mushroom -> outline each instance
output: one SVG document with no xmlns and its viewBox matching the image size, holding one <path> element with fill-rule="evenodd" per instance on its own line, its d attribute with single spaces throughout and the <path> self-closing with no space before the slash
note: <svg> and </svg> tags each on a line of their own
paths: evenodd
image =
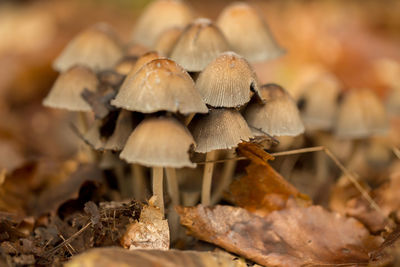
<svg viewBox="0 0 400 267">
<path fill-rule="evenodd" d="M 300 108 L 302 112 L 302 117 L 307 129 L 322 130 L 329 130 L 333 128 L 340 92 L 340 83 L 332 74 L 326 73 L 319 76 L 313 81 L 307 85 L 299 102 L 301 106 Z"/>
<path fill-rule="evenodd" d="M 223 53 L 210 63 L 206 67 L 199 75 L 196 81 L 196 86 L 203 98 L 206 104 L 215 107 L 238 107 L 243 105 L 250 101 L 250 99 L 253 91 L 258 93 L 259 89 L 258 82 L 256 75 L 248 62 L 243 58 L 233 52 L 227 52 Z"/>
<path fill-rule="evenodd" d="M 169 56 L 172 50 L 179 38 L 183 30 L 181 27 L 172 27 L 162 32 L 157 39 L 154 46 L 154 49 L 164 56 Z"/>
<path fill-rule="evenodd" d="M 122 58 L 123 54 L 122 48 L 116 36 L 111 27 L 104 23 L 98 23 L 77 35 L 74 39 L 69 42 L 60 55 L 54 62 L 53 67 L 58 71 L 63 72 L 75 65 L 84 65 L 96 72 L 104 70 L 110 69 Z"/>
<path fill-rule="evenodd" d="M 151 61 L 156 59 L 163 58 L 158 52 L 154 51 L 149 51 L 140 56 L 137 60 L 135 64 L 132 68 L 130 72 L 127 74 L 131 73 L 133 74 L 137 72 L 138 70 Z"/>
<path fill-rule="evenodd" d="M 368 137 L 374 135 L 382 135 L 387 133 L 388 129 L 388 122 L 383 104 L 381 102 L 371 90 L 365 89 L 358 90 L 352 90 L 346 94 L 340 106 L 335 125 L 335 132 L 338 137 L 352 139 Z"/>
<path fill-rule="evenodd" d="M 211 20 L 204 18 L 197 19 L 186 27 L 172 50 L 170 57 L 183 67 L 185 69 L 190 72 L 198 72 L 202 70 L 221 53 L 230 50 L 227 42 L 221 31 L 217 27 Z"/>
<path fill-rule="evenodd" d="M 153 118 L 146 119 L 140 123 L 130 136 L 123 150 L 120 155 L 120 157 L 130 163 L 135 163 L 150 167 L 152 168 L 153 186 L 153 193 L 156 197 L 156 204 L 164 214 L 163 191 L 163 168 L 170 168 L 195 167 L 196 165 L 190 161 L 189 154 L 190 149 L 196 144 L 193 138 L 185 126 L 175 119 L 170 117 Z M 169 170 L 167 178 L 170 178 L 175 174 Z M 179 195 L 177 190 L 173 195 Z"/>
<path fill-rule="evenodd" d="M 142 44 L 152 48 L 159 35 L 166 29 L 177 26 L 180 27 L 185 27 L 194 17 L 191 9 L 184 1 L 176 0 L 156 0 L 150 4 L 139 18 L 133 32 L 133 42 Z"/>
<path fill-rule="evenodd" d="M 208 109 L 203 102 L 200 95 L 196 89 L 193 81 L 188 73 L 173 61 L 168 59 L 156 59 L 146 64 L 136 73 L 131 72 L 126 78 L 114 100 L 112 100 L 111 105 L 133 111 L 145 113 L 151 113 L 159 111 L 179 112 L 183 114 L 198 113 L 207 113 Z"/>
<path fill-rule="evenodd" d="M 258 130 L 257 133 L 262 132 L 271 136 L 296 136 L 304 132 L 304 127 L 300 117 L 300 114 L 295 102 L 285 89 L 275 84 L 268 84 L 261 86 L 261 96 L 265 103 L 260 103 L 257 101 L 252 101 L 247 107 L 244 112 L 244 116 L 249 126 L 254 129 Z"/>
<path fill-rule="evenodd" d="M 138 58 L 134 56 L 127 56 L 123 58 L 114 66 L 114 68 L 117 73 L 125 76 L 129 74 L 129 73 L 133 68 Z"/>
<path fill-rule="evenodd" d="M 255 8 L 244 2 L 234 2 L 226 7 L 219 16 L 217 20 L 217 24 L 227 39 L 229 44 L 233 50 L 244 57 L 251 62 L 256 62 L 269 60 L 278 57 L 284 53 L 283 49 L 279 47 L 266 24 Z"/>
<path fill-rule="evenodd" d="M 234 109 L 211 109 L 209 114 L 201 115 L 196 115 L 188 127 L 192 133 L 197 145 L 195 152 L 202 153 L 206 153 L 206 163 L 204 169 L 201 200 L 203 205 L 210 205 L 211 186 L 214 163 L 208 161 L 212 161 L 215 159 L 216 151 L 223 149 L 231 149 L 237 146 L 237 144 L 243 141 L 248 141 L 253 137 L 251 131 L 243 117 L 241 116 L 240 112 Z"/>
</svg>

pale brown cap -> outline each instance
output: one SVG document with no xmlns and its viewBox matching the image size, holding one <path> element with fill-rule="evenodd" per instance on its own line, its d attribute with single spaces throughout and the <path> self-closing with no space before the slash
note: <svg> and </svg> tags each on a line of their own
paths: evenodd
<svg viewBox="0 0 400 267">
<path fill-rule="evenodd" d="M 257 77 L 249 63 L 243 58 L 233 52 L 225 52 L 209 64 L 200 74 L 196 81 L 196 86 L 203 98 L 206 104 L 215 107 L 239 107 L 249 102 L 253 91 L 258 92 L 259 88 Z"/>
<path fill-rule="evenodd" d="M 190 124 L 189 128 L 197 144 L 195 151 L 201 153 L 206 153 L 214 150 L 223 149 L 227 149 L 235 147 L 242 141 L 249 141 L 253 136 L 246 122 L 240 113 L 234 109 L 211 109 L 209 113 L 204 115 L 196 115 Z"/>
<path fill-rule="evenodd" d="M 244 116 L 249 126 L 265 133 L 271 136 L 295 136 L 304 132 L 304 127 L 300 117 L 300 114 L 295 102 L 289 94 L 283 88 L 278 85 L 272 84 L 267 84 L 262 86 L 261 87 L 261 95 L 266 104 L 256 102 L 258 101 L 253 101 L 249 104 L 244 112 Z"/>
<path fill-rule="evenodd" d="M 129 57 L 125 57 L 118 62 L 115 66 L 114 69 L 117 73 L 125 76 L 128 75 L 135 65 L 138 58 L 133 56 L 127 56 Z"/>
<path fill-rule="evenodd" d="M 197 165 L 190 161 L 189 152 L 195 143 L 190 133 L 185 126 L 175 119 L 173 118 L 161 117 L 163 118 L 149 118 L 140 123 L 130 136 L 123 150 L 120 155 L 120 157 L 130 163 L 137 163 L 145 166 L 154 167 L 154 166 L 179 168 L 186 167 L 194 167 Z"/>
<path fill-rule="evenodd" d="M 188 73 L 181 67 L 171 60 L 167 59 L 157 59 L 148 63 L 135 73 L 132 72 L 127 76 L 116 97 L 110 104 L 124 109 L 146 113 L 151 113 L 161 111 L 180 112 L 181 114 L 198 113 L 206 113 L 208 110 L 195 86 L 193 81 Z"/>
<path fill-rule="evenodd" d="M 184 27 L 191 22 L 194 16 L 191 9 L 184 1 L 174 0 L 156 0 L 149 5 L 145 10 L 138 20 L 133 33 L 133 42 L 140 43 L 149 47 L 152 47 L 160 34 L 166 29 L 177 26 L 180 27 Z"/>
<path fill-rule="evenodd" d="M 179 27 L 174 27 L 166 30 L 162 32 L 155 42 L 154 49 L 164 56 L 169 56 L 172 50 L 179 38 L 183 30 L 183 28 Z"/>
<path fill-rule="evenodd" d="M 300 101 L 304 105 L 301 109 L 302 113 L 302 118 L 306 125 L 306 129 L 315 129 L 328 130 L 333 128 L 336 114 L 338 107 L 338 101 L 341 89 L 341 86 L 336 77 L 329 73 L 325 73 L 320 75 L 306 86 Z"/>
<path fill-rule="evenodd" d="M 158 52 L 154 51 L 150 51 L 143 54 L 143 55 L 138 58 L 135 64 L 131 70 L 131 72 L 132 74 L 137 72 L 138 70 L 151 61 L 157 59 L 163 58 Z"/>
<path fill-rule="evenodd" d="M 374 135 L 386 134 L 388 130 L 388 122 L 383 104 L 371 90 L 365 89 L 361 89 L 357 90 L 351 90 L 344 98 L 340 106 L 335 127 L 335 132 L 338 137 L 345 138 L 365 138 Z"/>
<path fill-rule="evenodd" d="M 279 46 L 273 37 L 267 25 L 256 10 L 248 4 L 243 2 L 234 2 L 226 7 L 222 12 L 217 20 L 217 24 L 227 39 L 233 50 L 244 57 L 251 62 L 263 61 L 273 59 L 283 54 L 284 50 Z"/>
<path fill-rule="evenodd" d="M 86 89 L 93 92 L 96 91 L 98 84 L 98 80 L 95 74 L 89 69 L 85 67 L 81 66 L 75 66 L 65 72 L 60 74 L 50 91 L 43 101 L 43 105 L 47 107 L 66 109 L 72 111 L 90 111 L 91 109 L 90 105 L 82 98 L 81 93 Z"/>
<path fill-rule="evenodd" d="M 227 41 L 219 29 L 209 19 L 201 18 L 196 20 L 185 28 L 172 51 L 170 57 L 188 71 L 197 72 L 202 70 L 221 53 L 230 50 Z"/>
<path fill-rule="evenodd" d="M 152 50 L 148 47 L 141 44 L 130 44 L 126 47 L 125 51 L 125 55 L 128 56 L 139 57 L 144 54 L 151 51 Z"/>
<path fill-rule="evenodd" d="M 123 54 L 122 48 L 116 36 L 110 26 L 103 23 L 99 23 L 82 32 L 72 39 L 64 49 L 59 57 L 55 61 L 53 65 L 54 69 L 61 72 L 65 71 L 75 65 L 83 65 L 88 67 L 95 71 L 100 71 L 110 69 L 122 58 Z"/>
<path fill-rule="evenodd" d="M 118 151 L 123 149 L 128 138 L 132 132 L 137 123 L 133 120 L 133 116 L 132 112 L 124 110 L 121 110 L 118 116 L 115 126 L 115 128 L 112 134 L 107 140 L 104 145 L 104 149 L 109 150 Z"/>
</svg>

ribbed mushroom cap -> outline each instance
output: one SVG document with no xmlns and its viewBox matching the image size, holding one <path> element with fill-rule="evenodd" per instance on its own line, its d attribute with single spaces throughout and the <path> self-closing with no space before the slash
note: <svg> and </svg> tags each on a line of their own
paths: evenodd
<svg viewBox="0 0 400 267">
<path fill-rule="evenodd" d="M 72 111 L 90 111 L 91 109 L 90 105 L 82 98 L 81 93 L 86 89 L 93 92 L 95 91 L 98 85 L 98 80 L 95 74 L 89 69 L 85 67 L 80 66 L 76 66 L 59 75 L 53 86 L 48 94 L 43 101 L 43 105 L 49 107 L 55 108 L 66 109 Z"/>
<path fill-rule="evenodd" d="M 166 29 L 177 26 L 180 27 L 184 27 L 191 22 L 194 16 L 192 11 L 184 1 L 174 0 L 157 0 L 150 4 L 143 13 L 135 26 L 133 34 L 133 42 L 140 43 L 149 47 L 153 47 L 154 44 L 159 35 Z"/>
<path fill-rule="evenodd" d="M 132 118 L 132 113 L 128 111 L 124 110 L 121 110 L 118 116 L 115 126 L 115 128 L 112 134 L 107 140 L 104 145 L 104 149 L 109 150 L 118 151 L 123 149 L 128 138 L 132 132 L 135 126 L 136 126 L 133 119 Z"/>
<path fill-rule="evenodd" d="M 391 88 L 391 90 L 387 98 L 386 103 L 386 107 L 389 113 L 396 116 L 400 116 L 400 84 L 397 84 Z"/>
<path fill-rule="evenodd" d="M 306 87 L 301 99 L 304 101 L 304 106 L 302 109 L 302 117 L 306 125 L 306 128 L 315 129 L 328 130 L 333 127 L 337 109 L 338 109 L 338 99 L 340 92 L 340 83 L 332 74 L 323 74 L 317 78 Z"/>
<path fill-rule="evenodd" d="M 299 111 L 294 100 L 292 98 L 282 87 L 274 84 L 269 84 L 261 86 L 261 95 L 266 104 L 258 103 L 257 101 L 253 101 L 249 104 L 244 112 L 244 116 L 249 126 L 262 131 L 272 136 L 295 136 L 304 132 L 304 126 L 301 120 Z"/>
<path fill-rule="evenodd" d="M 359 90 L 352 90 L 344 97 L 343 101 L 340 105 L 335 127 L 335 132 L 338 137 L 345 138 L 365 138 L 374 135 L 386 134 L 388 127 L 388 122 L 383 104 L 371 90 L 363 89 Z"/>
<path fill-rule="evenodd" d="M 172 50 L 179 38 L 183 30 L 182 28 L 178 27 L 173 27 L 162 32 L 157 39 L 154 46 L 154 49 L 164 56 L 169 56 Z"/>
<path fill-rule="evenodd" d="M 153 166 L 178 168 L 185 167 L 194 167 L 197 165 L 190 161 L 189 154 L 190 149 L 195 145 L 193 138 L 187 128 L 175 119 L 163 117 L 164 118 L 148 118 L 141 122 L 131 134 L 123 150 L 120 155 L 120 157 L 130 163 L 138 163 L 146 166 L 153 167 Z"/>
<path fill-rule="evenodd" d="M 245 59 L 232 52 L 225 52 L 209 64 L 200 74 L 196 82 L 196 86 L 202 96 L 205 103 L 214 107 L 237 107 L 249 102 L 253 91 L 258 92 L 259 88 L 257 77 L 250 65 Z"/>
<path fill-rule="evenodd" d="M 242 141 L 249 141 L 253 136 L 246 122 L 240 113 L 234 109 L 211 109 L 209 113 L 204 115 L 196 115 L 190 124 L 189 128 L 197 144 L 195 151 L 201 153 L 206 153 L 214 150 L 223 149 L 227 149 L 235 147 Z"/>
<path fill-rule="evenodd" d="M 138 70 L 151 61 L 157 59 L 162 58 L 162 57 L 159 53 L 154 51 L 149 51 L 151 52 L 147 52 L 138 58 L 136 62 L 131 71 L 131 73 L 136 73 Z"/>
<path fill-rule="evenodd" d="M 202 70 L 221 53 L 230 50 L 227 41 L 219 29 L 208 19 L 201 18 L 196 20 L 185 28 L 172 51 L 170 57 L 188 71 L 197 72 Z"/>
<path fill-rule="evenodd" d="M 168 59 L 157 59 L 148 63 L 135 73 L 132 72 L 127 76 L 116 97 L 111 103 L 112 105 L 129 110 L 145 113 L 151 113 L 161 111 L 179 112 L 183 114 L 196 113 L 206 113 L 208 110 L 195 86 L 193 81 L 188 73 L 173 61 Z"/>
<path fill-rule="evenodd" d="M 137 59 L 136 57 L 132 56 L 127 56 L 129 57 L 125 57 L 118 62 L 114 68 L 115 71 L 119 74 L 126 76 L 132 70 L 136 63 Z"/>
<path fill-rule="evenodd" d="M 222 12 L 217 20 L 217 24 L 227 39 L 230 45 L 234 51 L 243 56 L 248 60 L 252 62 L 263 61 L 275 58 L 283 54 L 284 50 L 279 47 L 272 35 L 268 27 L 256 10 L 246 3 L 242 2 L 235 2 L 226 7 Z"/>
<path fill-rule="evenodd" d="M 119 43 L 116 36 L 111 28 L 107 24 L 99 23 L 80 33 L 72 40 L 68 44 L 64 49 L 59 57 L 54 62 L 53 67 L 58 71 L 62 72 L 75 65 L 83 65 L 88 67 L 95 71 L 110 69 L 122 58 L 123 54 L 122 48 Z"/>
</svg>

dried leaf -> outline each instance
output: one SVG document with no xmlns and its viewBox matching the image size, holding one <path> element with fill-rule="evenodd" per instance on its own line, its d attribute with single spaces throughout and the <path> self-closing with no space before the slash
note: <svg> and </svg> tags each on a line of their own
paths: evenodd
<svg viewBox="0 0 400 267">
<path fill-rule="evenodd" d="M 247 264 L 242 260 L 236 258 L 225 252 L 206 252 L 188 251 L 170 250 L 166 251 L 160 250 L 137 250 L 129 251 L 118 248 L 96 248 L 73 258 L 73 259 L 64 265 L 67 267 L 120 267 L 132 266 L 130 267 L 156 266 L 179 267 L 183 266 L 188 267 L 204 267 L 208 266 L 223 267 L 247 267 Z"/>
<path fill-rule="evenodd" d="M 292 266 L 334 264 L 367 264 L 369 259 L 368 253 L 379 246 L 381 242 L 381 238 L 371 236 L 362 224 L 351 218 L 346 218 L 336 213 L 331 213 L 318 206 L 304 207 L 293 207 L 279 211 L 275 211 L 264 217 L 257 216 L 243 209 L 229 206 L 218 206 L 207 208 L 200 205 L 196 207 L 178 208 L 181 216 L 181 223 L 189 229 L 190 234 L 202 240 L 215 244 L 229 251 L 240 255 L 262 265 L 271 266 Z"/>
<path fill-rule="evenodd" d="M 262 149 L 261 145 L 254 143 L 247 142 L 243 142 L 238 144 L 238 149 L 237 147 L 238 154 L 247 158 L 253 162 L 253 163 L 263 165 L 267 164 L 267 161 L 272 160 L 274 160 L 274 157 L 266 152 Z"/>
<path fill-rule="evenodd" d="M 400 226 L 397 224 L 397 228 L 386 237 L 385 240 L 378 249 L 370 253 L 370 266 L 387 266 L 392 263 L 392 266 L 399 266 L 393 263 L 395 260 L 399 260 L 400 238 Z"/>
<path fill-rule="evenodd" d="M 169 229 L 167 220 L 163 219 L 164 215 L 161 213 L 160 209 L 154 206 L 151 205 L 143 207 L 140 217 L 139 221 L 138 221 L 127 226 L 127 230 L 123 236 L 121 240 L 121 245 L 126 248 L 133 249 L 151 249 L 168 250 L 169 248 L 170 240 Z"/>
</svg>

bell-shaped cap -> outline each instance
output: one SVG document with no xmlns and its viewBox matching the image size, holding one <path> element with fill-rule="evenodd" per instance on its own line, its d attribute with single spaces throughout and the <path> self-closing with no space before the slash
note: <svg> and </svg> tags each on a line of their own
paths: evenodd
<svg viewBox="0 0 400 267">
<path fill-rule="evenodd" d="M 137 126 L 128 139 L 124 148 L 120 155 L 120 157 L 130 163 L 136 163 L 150 167 L 170 167 L 174 168 L 191 167 L 195 167 L 196 165 L 190 161 L 190 157 L 189 152 L 195 144 L 195 142 L 192 136 L 185 126 L 175 119 L 173 118 L 161 117 L 163 118 L 149 118 L 144 120 Z"/>
<path fill-rule="evenodd" d="M 326 130 L 332 129 L 334 124 L 336 114 L 338 107 L 338 101 L 341 89 L 339 81 L 331 74 L 326 73 L 319 76 L 305 87 L 303 94 L 300 101 L 304 107 L 301 107 L 302 117 L 307 129 Z"/>
<path fill-rule="evenodd" d="M 138 70 L 151 61 L 157 59 L 162 58 L 162 57 L 158 52 L 152 51 L 150 51 L 143 54 L 143 55 L 138 58 L 135 64 L 131 70 L 132 73 L 136 73 Z"/>
<path fill-rule="evenodd" d="M 123 149 L 128 138 L 137 124 L 137 120 L 133 120 L 133 113 L 125 110 L 121 110 L 116 121 L 114 130 L 111 136 L 106 140 L 104 145 L 104 149 L 108 150 L 119 151 Z"/>
<path fill-rule="evenodd" d="M 172 51 L 170 57 L 188 71 L 193 72 L 197 72 L 202 70 L 213 60 L 218 57 L 220 53 L 230 50 L 227 41 L 219 29 L 209 19 L 201 18 L 196 20 L 185 28 Z"/>
<path fill-rule="evenodd" d="M 249 126 L 265 133 L 271 136 L 295 136 L 304 133 L 304 126 L 301 120 L 299 111 L 295 102 L 289 94 L 280 86 L 273 84 L 267 84 L 262 86 L 261 87 L 261 95 L 265 103 L 260 103 L 256 101 L 252 101 L 246 108 L 244 112 L 244 116 Z"/>
<path fill-rule="evenodd" d="M 125 56 L 139 57 L 144 54 L 151 51 L 152 50 L 148 47 L 141 44 L 136 44 L 138 43 L 132 44 L 133 43 L 129 44 L 128 45 L 125 49 Z"/>
<path fill-rule="evenodd" d="M 125 76 L 128 75 L 135 65 L 137 60 L 137 57 L 131 56 L 127 56 L 122 59 L 115 65 L 114 69 L 117 73 Z"/>
<path fill-rule="evenodd" d="M 217 24 L 225 36 L 233 50 L 244 57 L 251 62 L 265 61 L 276 58 L 284 53 L 284 51 L 277 43 L 273 37 L 266 23 L 255 9 L 248 4 L 243 2 L 234 2 L 226 7 L 218 17 Z"/>
<path fill-rule="evenodd" d="M 258 92 L 259 88 L 257 77 L 249 63 L 243 58 L 232 52 L 225 52 L 209 64 L 200 74 L 196 81 L 196 86 L 206 104 L 215 107 L 236 107 L 241 106 L 249 102 L 253 91 Z"/>
<path fill-rule="evenodd" d="M 335 126 L 335 132 L 338 137 L 343 138 L 365 138 L 370 136 L 386 134 L 388 130 L 388 121 L 383 104 L 381 102 L 378 98 L 371 90 L 365 89 L 358 90 L 352 90 L 346 94 L 340 106 Z"/>
<path fill-rule="evenodd" d="M 86 89 L 93 92 L 96 91 L 98 84 L 98 80 L 95 74 L 89 69 L 85 67 L 81 66 L 75 66 L 65 72 L 60 74 L 50 91 L 43 101 L 43 105 L 47 107 L 57 108 L 64 109 L 72 111 L 90 111 L 91 109 L 90 105 L 82 98 L 81 93 Z"/>
<path fill-rule="evenodd" d="M 88 67 L 95 71 L 100 71 L 110 69 L 123 57 L 123 50 L 116 36 L 110 26 L 103 23 L 99 23 L 82 32 L 70 41 L 64 49 L 59 57 L 55 61 L 53 65 L 54 69 L 61 72 L 65 71 L 75 65 L 83 65 Z"/>
<path fill-rule="evenodd" d="M 184 27 L 191 22 L 194 17 L 192 10 L 184 1 L 176 0 L 156 0 L 147 7 L 138 20 L 133 33 L 133 42 L 142 44 L 147 46 L 152 47 L 160 34 L 167 29 L 175 26 Z"/>
<path fill-rule="evenodd" d="M 148 63 L 135 73 L 131 72 L 126 78 L 119 91 L 115 99 L 110 104 L 124 109 L 146 113 L 151 113 L 161 111 L 180 112 L 181 114 L 198 113 L 206 113 L 208 110 L 195 86 L 193 81 L 188 73 L 173 61 L 168 59 L 157 59 Z"/>
<path fill-rule="evenodd" d="M 164 56 L 169 56 L 172 50 L 179 38 L 183 30 L 181 27 L 174 27 L 166 30 L 162 32 L 155 42 L 154 49 Z"/>
<path fill-rule="evenodd" d="M 211 109 L 209 113 L 204 115 L 196 115 L 188 126 L 197 144 L 195 151 L 201 153 L 206 153 L 214 150 L 234 148 L 242 141 L 249 141 L 253 136 L 246 122 L 240 113 L 240 112 L 234 109 Z"/>
</svg>

